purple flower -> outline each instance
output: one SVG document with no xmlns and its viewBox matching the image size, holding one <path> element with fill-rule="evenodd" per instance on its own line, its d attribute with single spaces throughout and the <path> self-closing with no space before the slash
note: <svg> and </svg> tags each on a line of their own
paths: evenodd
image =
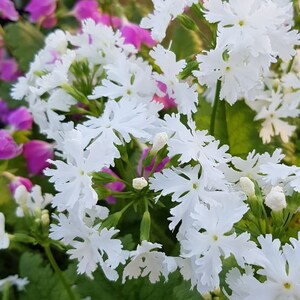
<svg viewBox="0 0 300 300">
<path fill-rule="evenodd" d="M 140 27 L 137 24 L 129 23 L 121 27 L 121 31 L 122 35 L 125 39 L 125 43 L 134 45 L 136 49 L 140 49 L 142 44 L 144 44 L 148 46 L 149 47 L 153 47 L 156 43 L 151 37 L 150 32 L 147 30 Z"/>
<path fill-rule="evenodd" d="M 53 149 L 52 145 L 46 142 L 38 140 L 32 140 L 24 145 L 23 155 L 26 160 L 27 164 L 27 168 L 30 174 L 33 175 L 42 174 L 42 173 L 45 168 L 50 166 L 50 163 L 46 160 L 51 159 L 53 159 L 54 156 Z"/>
<path fill-rule="evenodd" d="M 74 14 L 78 21 L 81 21 L 87 18 L 92 18 L 96 23 L 100 23 L 101 21 L 101 12 L 98 6 L 98 2 L 95 0 L 82 0 L 77 2 L 73 10 Z"/>
<path fill-rule="evenodd" d="M 15 176 L 11 181 L 9 184 L 9 188 L 12 194 L 14 195 L 15 192 L 18 187 L 22 185 L 25 186 L 26 190 L 29 192 L 31 191 L 32 187 L 33 186 L 31 181 L 27 178 L 22 177 L 18 176 Z"/>
<path fill-rule="evenodd" d="M 164 83 L 160 82 L 158 82 L 158 87 L 162 93 L 166 94 L 165 95 L 161 97 L 156 94 L 154 95 L 153 100 L 157 102 L 161 103 L 164 105 L 164 109 L 172 108 L 173 107 L 177 107 L 177 106 L 174 99 L 169 97 L 169 96 L 167 93 L 166 95 L 167 87 Z"/>
<path fill-rule="evenodd" d="M 152 170 L 154 167 L 156 160 L 156 156 L 154 156 L 152 160 L 150 165 L 144 167 L 144 174 L 142 174 L 143 161 L 145 160 L 151 149 L 152 148 L 145 148 L 143 152 L 138 164 L 138 167 L 137 172 L 139 176 L 142 176 L 147 179 L 152 171 Z M 161 161 L 156 167 L 154 171 L 155 172 L 160 172 L 170 160 L 170 158 L 168 157 L 166 157 L 161 160 Z"/>
<path fill-rule="evenodd" d="M 7 58 L 5 59 L 1 59 L 0 62 L 0 79 L 4 81 L 16 81 L 17 79 L 21 74 L 20 69 L 19 71 L 18 66 L 16 60 L 13 58 Z"/>
<path fill-rule="evenodd" d="M 4 123 L 2 124 L 7 124 L 8 122 L 8 118 L 10 113 L 10 109 L 8 107 L 7 103 L 1 99 L 0 100 L 0 122 Z"/>
<path fill-rule="evenodd" d="M 12 20 L 10 21 L 17 21 L 19 18 L 18 12 L 16 10 L 12 1 L 10 0 L 0 0 L 0 18 Z"/>
<path fill-rule="evenodd" d="M 20 107 L 12 111 L 9 115 L 7 119 L 8 124 L 12 126 L 15 130 L 29 130 L 32 128 L 32 124 L 33 120 L 32 121 L 32 116 L 28 110 L 28 109 L 24 107 Z"/>
<path fill-rule="evenodd" d="M 55 14 L 56 6 L 56 0 L 31 0 L 25 8 L 25 11 L 29 12 L 30 16 L 29 17 L 30 22 L 41 22 L 41 25 L 45 28 L 50 28 L 54 27 L 57 21 L 56 18 Z"/>
<path fill-rule="evenodd" d="M 17 145 L 14 140 L 6 130 L 0 130 L 0 160 L 6 160 L 11 159 L 21 154 L 22 150 L 22 145 Z"/>
<path fill-rule="evenodd" d="M 120 192 L 124 190 L 125 186 L 125 185 L 123 182 L 119 181 L 115 181 L 110 183 L 109 183 L 105 185 L 105 187 L 113 192 Z M 111 175 L 116 178 L 118 178 L 120 177 L 111 170 L 107 168 L 103 168 L 102 171 L 103 172 L 107 173 Z M 106 200 L 108 203 L 112 204 L 116 203 L 117 199 L 111 195 L 107 197 Z"/>
</svg>

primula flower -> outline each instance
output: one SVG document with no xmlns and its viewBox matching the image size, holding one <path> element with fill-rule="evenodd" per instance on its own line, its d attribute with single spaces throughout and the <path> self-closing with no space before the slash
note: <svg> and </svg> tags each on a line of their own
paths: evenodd
<svg viewBox="0 0 300 300">
<path fill-rule="evenodd" d="M 6 160 L 11 159 L 21 154 L 22 150 L 22 145 L 17 145 L 13 138 L 10 135 L 6 130 L 0 130 L 0 160 Z"/>
<path fill-rule="evenodd" d="M 0 99 L 0 122 L 4 124 L 5 125 L 6 125 L 8 121 L 7 120 L 10 113 L 10 110 L 7 104 L 4 100 Z"/>
<path fill-rule="evenodd" d="M 94 20 L 97 23 L 101 22 L 101 16 L 102 16 L 100 8 L 98 6 L 98 2 L 95 0 L 81 0 L 76 3 L 73 9 L 74 16 L 76 17 L 78 21 L 81 21 L 85 19 L 90 18 Z"/>
<path fill-rule="evenodd" d="M 167 93 L 167 85 L 162 82 L 158 81 L 157 85 L 159 90 L 160 91 L 163 93 L 163 96 L 159 96 L 160 92 L 156 94 L 154 95 L 153 100 L 157 102 L 161 103 L 164 105 L 164 109 L 167 109 L 178 106 L 177 105 L 174 99 L 170 97 L 169 96 Z"/>
<path fill-rule="evenodd" d="M 12 111 L 9 115 L 7 119 L 8 124 L 15 130 L 30 130 L 32 127 L 32 116 L 28 109 L 24 107 L 20 107 Z"/>
<path fill-rule="evenodd" d="M 27 278 L 28 277 L 23 278 L 19 278 L 19 276 L 17 275 L 12 275 L 0 280 L 0 291 L 3 291 L 7 285 L 7 284 L 11 285 L 15 285 L 18 291 L 22 291 L 29 282 Z"/>
<path fill-rule="evenodd" d="M 54 155 L 53 153 L 53 149 L 52 145 L 44 141 L 38 140 L 32 140 L 25 144 L 24 147 L 23 153 L 25 160 L 26 158 L 27 166 L 28 170 L 31 175 L 34 175 L 41 174 L 44 169 L 50 165 L 48 161 L 49 159 L 53 159 Z"/>
<path fill-rule="evenodd" d="M 50 28 L 54 27 L 57 21 L 56 18 L 55 14 L 56 4 L 56 0 L 42 0 L 44 1 L 36 0 L 31 0 L 27 5 L 25 8 L 25 11 L 29 12 L 30 16 L 29 15 L 29 20 L 32 22 L 41 22 L 41 25 L 46 28 Z"/>
<path fill-rule="evenodd" d="M 141 157 L 139 161 L 138 168 L 138 175 L 141 176 L 142 176 L 142 169 L 143 161 L 144 161 L 151 150 L 151 148 L 147 148 L 145 149 L 144 149 Z M 154 167 L 156 160 L 156 156 L 154 156 L 151 162 L 151 164 L 144 167 L 144 171 L 143 176 L 146 178 L 148 178 Z M 165 166 L 169 161 L 171 159 L 168 157 L 166 157 L 161 160 L 161 161 L 156 167 L 154 171 L 155 172 L 160 172 Z"/>
<path fill-rule="evenodd" d="M 32 187 L 32 185 L 31 181 L 27 178 L 26 178 L 19 176 L 15 176 L 12 174 L 8 172 L 3 172 L 2 175 L 6 177 L 10 180 L 9 187 L 10 190 L 12 194 L 14 194 L 17 188 L 22 185 L 23 186 L 25 187 L 27 191 L 31 191 Z"/>
<path fill-rule="evenodd" d="M 20 75 L 21 75 L 21 71 L 18 69 L 18 65 L 15 59 L 13 58 L 1 58 L 0 61 L 0 78 L 1 80 L 11 82 L 17 80 Z"/>
<path fill-rule="evenodd" d="M 125 189 L 125 185 L 123 182 L 119 181 L 115 181 L 107 184 L 104 186 L 113 192 L 120 192 L 124 190 Z M 103 172 L 107 173 L 111 175 L 116 178 L 119 178 L 119 176 L 110 169 L 106 168 L 103 168 L 102 171 Z M 107 202 L 111 204 L 116 203 L 117 199 L 113 196 L 109 195 L 106 199 Z"/>
<path fill-rule="evenodd" d="M 13 2 L 10 0 L 1 0 L 0 3 L 0 18 L 12 20 L 10 21 L 16 21 L 19 19 L 19 15 L 14 6 Z"/>
</svg>

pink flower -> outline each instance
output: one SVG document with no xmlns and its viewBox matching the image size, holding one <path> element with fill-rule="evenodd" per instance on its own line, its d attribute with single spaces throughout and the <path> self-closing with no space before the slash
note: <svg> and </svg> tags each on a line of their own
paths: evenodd
<svg viewBox="0 0 300 300">
<path fill-rule="evenodd" d="M 7 124 L 8 122 L 8 118 L 10 113 L 10 109 L 8 107 L 7 103 L 1 99 L 0 100 L 0 122 L 4 124 Z"/>
<path fill-rule="evenodd" d="M 125 186 L 125 185 L 123 182 L 119 181 L 115 181 L 110 183 L 109 183 L 105 185 L 105 187 L 113 192 L 120 192 L 124 190 Z M 111 170 L 107 168 L 103 168 L 102 171 L 103 172 L 107 173 L 111 175 L 116 178 L 118 178 L 120 177 Z M 112 204 L 116 203 L 117 199 L 111 195 L 107 197 L 106 200 L 108 203 Z"/>
<path fill-rule="evenodd" d="M 92 18 L 96 23 L 100 23 L 101 19 L 101 12 L 99 7 L 98 6 L 98 2 L 95 0 L 82 0 L 77 2 L 73 10 L 74 14 L 78 21 L 81 21 L 87 18 Z"/>
<path fill-rule="evenodd" d="M 17 79 L 21 74 L 20 69 L 19 71 L 18 66 L 16 60 L 13 58 L 7 58 L 5 59 L 1 59 L 0 62 L 0 79 L 4 81 L 16 81 Z"/>
<path fill-rule="evenodd" d="M 155 95 L 154 96 L 153 100 L 163 104 L 164 105 L 164 109 L 168 109 L 177 106 L 174 99 L 169 97 L 166 93 L 167 89 L 167 87 L 164 83 L 160 82 L 158 82 L 158 87 L 163 94 L 166 94 L 163 96 L 158 96 L 157 94 Z"/>
<path fill-rule="evenodd" d="M 17 176 L 13 178 L 9 184 L 9 188 L 12 194 L 14 195 L 15 192 L 18 187 L 22 185 L 25 186 L 26 190 L 29 192 L 31 191 L 32 187 L 33 186 L 31 181 L 27 178 L 22 177 L 18 176 Z"/>
<path fill-rule="evenodd" d="M 14 140 L 6 130 L 0 130 L 0 160 L 6 160 L 11 159 L 21 154 L 22 150 L 22 145 L 17 145 Z"/>
<path fill-rule="evenodd" d="M 19 18 L 18 12 L 16 10 L 12 1 L 8 0 L 0 0 L 0 18 L 12 20 L 10 21 L 17 21 Z"/>
<path fill-rule="evenodd" d="M 12 126 L 15 130 L 29 130 L 32 128 L 32 124 L 33 120 L 32 121 L 32 116 L 28 110 L 28 109 L 24 107 L 20 107 L 12 111 L 9 115 L 7 119 L 8 124 Z"/>
<path fill-rule="evenodd" d="M 50 163 L 46 160 L 51 159 L 53 159 L 54 156 L 53 149 L 52 145 L 46 142 L 38 140 L 32 140 L 24 145 L 23 155 L 26 160 L 27 164 L 27 168 L 30 174 L 33 175 L 42 174 L 42 173 L 45 168 L 50 166 Z"/>
<path fill-rule="evenodd" d="M 122 35 L 125 39 L 125 43 L 134 45 L 136 49 L 140 49 L 142 44 L 144 44 L 148 46 L 149 47 L 153 47 L 156 43 L 151 37 L 150 32 L 147 30 L 140 27 L 137 24 L 129 23 L 121 27 L 120 31 L 121 31 Z"/>
<path fill-rule="evenodd" d="M 29 20 L 32 22 L 41 22 L 41 25 L 45 28 L 50 28 L 54 27 L 57 21 L 56 18 L 55 14 L 56 6 L 56 0 L 31 0 L 25 8 L 25 11 L 29 12 L 30 16 L 29 15 Z"/>
<path fill-rule="evenodd" d="M 147 179 L 152 171 L 154 167 L 156 160 L 156 156 L 154 156 L 152 160 L 150 165 L 144 167 L 144 173 L 142 174 L 143 161 L 145 160 L 151 149 L 152 148 L 145 148 L 143 152 L 138 164 L 138 168 L 137 171 L 139 176 L 142 176 Z M 170 160 L 170 158 L 168 157 L 164 157 L 156 167 L 154 171 L 155 172 L 160 172 Z"/>
</svg>

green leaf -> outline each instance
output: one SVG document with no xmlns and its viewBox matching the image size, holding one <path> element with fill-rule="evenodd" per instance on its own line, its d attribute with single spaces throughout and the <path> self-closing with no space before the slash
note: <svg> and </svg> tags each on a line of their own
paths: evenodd
<svg viewBox="0 0 300 300">
<path fill-rule="evenodd" d="M 44 44 L 44 37 L 42 33 L 35 27 L 29 23 L 25 22 L 20 22 L 16 23 L 12 23 L 4 27 L 5 34 L 4 37 L 6 46 L 16 59 L 18 63 L 21 70 L 25 72 L 28 70 L 30 63 L 33 59 L 38 50 L 42 48 Z"/>
<path fill-rule="evenodd" d="M 20 263 L 20 277 L 28 277 L 29 283 L 26 287 L 25 291 L 20 294 L 20 300 L 31 300 L 35 299 L 44 300 L 63 300 L 68 299 L 68 296 L 60 281 L 56 274 L 54 274 L 49 264 L 45 262 L 40 254 L 35 254 L 27 252 L 21 256 Z"/>
</svg>

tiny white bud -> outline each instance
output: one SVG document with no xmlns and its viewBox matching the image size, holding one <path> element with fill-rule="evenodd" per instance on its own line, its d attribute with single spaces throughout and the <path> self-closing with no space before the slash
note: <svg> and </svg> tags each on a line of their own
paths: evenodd
<svg viewBox="0 0 300 300">
<path fill-rule="evenodd" d="M 141 178 L 137 178 L 133 179 L 132 184 L 133 188 L 137 190 L 141 190 L 148 185 L 148 184 L 147 180 L 143 177 L 139 177 Z"/>
<path fill-rule="evenodd" d="M 157 152 L 163 148 L 167 143 L 169 138 L 166 132 L 160 132 L 162 133 L 157 133 L 154 138 L 153 141 L 152 151 L 156 153 Z"/>
<path fill-rule="evenodd" d="M 9 247 L 9 239 L 8 235 L 5 231 L 5 218 L 4 214 L 0 212 L 0 249 L 5 249 Z"/>
<path fill-rule="evenodd" d="M 247 177 L 241 177 L 239 182 L 242 189 L 245 194 L 249 197 L 251 197 L 255 196 L 255 186 L 253 182 Z"/>
<path fill-rule="evenodd" d="M 271 211 L 277 212 L 281 211 L 283 209 L 287 206 L 285 195 L 282 188 L 283 187 L 277 186 L 273 187 L 272 188 L 268 195 L 266 196 L 265 201 L 266 206 L 267 206 L 273 210 Z"/>
</svg>

